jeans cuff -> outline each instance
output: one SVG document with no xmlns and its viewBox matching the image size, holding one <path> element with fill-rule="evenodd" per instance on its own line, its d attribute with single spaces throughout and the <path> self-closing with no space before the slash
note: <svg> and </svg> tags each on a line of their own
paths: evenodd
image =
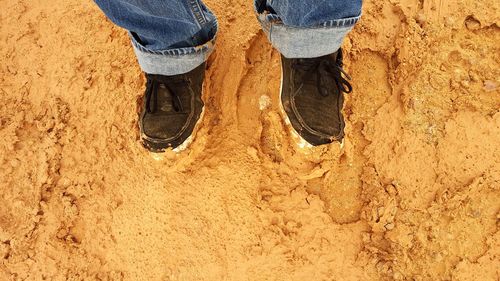
<svg viewBox="0 0 500 281">
<path fill-rule="evenodd" d="M 330 20 L 313 27 L 297 27 L 284 25 L 281 20 L 277 15 L 264 12 L 256 15 L 263 29 L 272 45 L 284 56 L 288 58 L 311 58 L 323 56 L 336 52 L 341 46 L 344 38 L 359 20 L 361 15 L 349 18 L 334 20 Z"/>
<path fill-rule="evenodd" d="M 168 76 L 182 74 L 186 73 L 194 69 L 206 61 L 209 56 L 213 51 L 217 32 L 216 31 L 211 39 L 207 42 L 199 46 L 162 50 L 158 51 L 149 49 L 136 40 L 136 38 L 129 32 L 133 47 L 135 53 L 142 71 L 149 74 L 155 74 Z M 215 22 L 216 28 L 217 30 L 217 22 Z"/>
</svg>

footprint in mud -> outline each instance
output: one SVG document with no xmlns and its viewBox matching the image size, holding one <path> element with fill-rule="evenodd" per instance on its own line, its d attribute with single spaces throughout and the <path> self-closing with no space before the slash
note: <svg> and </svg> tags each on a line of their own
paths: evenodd
<svg viewBox="0 0 500 281">
<path fill-rule="evenodd" d="M 284 114 L 280 108 L 279 92 L 281 75 L 280 66 L 280 56 L 278 52 L 274 50 L 263 33 L 259 32 L 249 41 L 245 56 L 246 62 L 245 71 L 240 83 L 240 86 L 237 93 L 237 110 L 238 128 L 240 132 L 244 137 L 244 141 L 246 145 L 253 145 L 261 147 L 261 152 L 269 156 L 274 161 L 283 161 L 286 153 L 294 154 L 298 148 L 297 146 L 300 140 L 294 136 L 292 130 L 285 123 Z"/>
<path fill-rule="evenodd" d="M 238 90 L 237 110 L 238 128 L 244 139 L 247 145 L 255 145 L 260 147 L 262 152 L 270 157 L 275 161 L 283 161 L 283 146 L 288 144 L 286 133 L 279 110 L 279 87 L 280 73 L 279 68 L 280 64 L 279 55 L 272 47 L 263 33 L 259 32 L 252 38 L 246 51 L 246 69 Z"/>
<path fill-rule="evenodd" d="M 344 110 L 347 125 L 346 130 L 346 146 L 342 156 L 337 159 L 331 158 L 331 165 L 329 171 L 323 179 L 321 183 L 309 182 L 312 187 L 318 185 L 322 186 L 320 196 L 326 203 L 328 212 L 333 220 L 338 223 L 352 223 L 358 221 L 363 207 L 362 195 L 366 186 L 366 178 L 364 169 L 369 162 L 365 155 L 365 149 L 369 142 L 365 135 L 373 131 L 373 119 L 380 107 L 389 102 L 392 94 L 388 75 L 389 71 L 387 63 L 379 54 L 368 51 L 364 51 L 352 60 L 352 65 L 348 69 L 353 78 L 353 93 L 348 97 Z"/>
<path fill-rule="evenodd" d="M 283 145 L 286 145 L 286 137 L 284 131 L 284 126 L 282 126 L 282 118 L 277 112 L 273 111 L 269 111 L 269 112 L 262 114 L 261 120 L 262 126 L 262 130 L 260 136 L 260 144 L 262 152 L 268 155 L 272 160 L 276 162 L 280 162 L 284 160 Z"/>
</svg>

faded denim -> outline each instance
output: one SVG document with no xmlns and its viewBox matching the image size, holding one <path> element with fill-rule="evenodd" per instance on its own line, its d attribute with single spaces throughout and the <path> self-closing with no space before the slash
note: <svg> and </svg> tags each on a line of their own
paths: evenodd
<svg viewBox="0 0 500 281">
<path fill-rule="evenodd" d="M 129 32 L 139 64 L 144 72 L 152 74 L 171 75 L 186 73 L 203 63 L 208 57 L 213 49 L 215 37 L 217 30 L 217 22 L 215 17 L 207 7 L 199 0 L 94 0 L 112 22 L 130 31 Z"/>
<path fill-rule="evenodd" d="M 173 75 L 189 72 L 205 61 L 213 50 L 217 29 L 217 20 L 211 11 L 199 0 L 94 0 L 97 4 L 114 23 L 128 30 L 140 65 L 143 71 L 150 74 Z M 294 58 L 316 57 L 332 53 L 338 50 L 345 36 L 359 19 L 361 12 L 361 0 L 255 0 L 254 4 L 258 19 L 273 46 L 281 52 L 285 57 Z"/>
<path fill-rule="evenodd" d="M 323 0 L 255 0 L 255 9 L 257 13 L 257 17 L 271 44 L 287 58 L 310 58 L 323 56 L 336 52 L 340 47 L 344 38 L 360 18 L 361 12 L 361 0 L 331 0 L 327 1 Z"/>
</svg>

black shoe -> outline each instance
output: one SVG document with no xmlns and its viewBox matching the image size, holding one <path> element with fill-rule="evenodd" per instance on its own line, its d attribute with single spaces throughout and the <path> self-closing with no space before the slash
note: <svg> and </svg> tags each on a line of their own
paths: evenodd
<svg viewBox="0 0 500 281">
<path fill-rule="evenodd" d="M 297 59 L 289 59 L 282 56 L 282 80 L 281 101 L 285 112 L 292 126 L 299 135 L 310 144 L 315 146 L 343 140 L 344 134 L 345 123 L 341 111 L 343 106 L 344 98 L 343 93 L 350 93 L 352 90 L 350 83 L 344 78 L 342 74 L 348 79 L 351 79 L 342 68 L 342 49 L 333 54 L 317 58 Z"/>
<path fill-rule="evenodd" d="M 201 98 L 205 67 L 205 63 L 188 73 L 171 76 L 156 75 L 146 74 L 147 82 L 146 89 L 139 122 L 142 140 L 145 147 L 152 152 L 162 152 L 169 148 L 177 148 L 185 143 L 191 135 L 199 119 L 203 109 L 204 104 Z"/>
</svg>

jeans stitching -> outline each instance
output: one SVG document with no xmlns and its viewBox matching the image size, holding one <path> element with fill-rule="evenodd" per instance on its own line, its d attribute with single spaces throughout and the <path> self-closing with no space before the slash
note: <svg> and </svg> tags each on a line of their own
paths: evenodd
<svg viewBox="0 0 500 281">
<path fill-rule="evenodd" d="M 360 14 L 359 16 L 350 18 L 331 20 L 324 22 L 314 26 L 307 27 L 303 27 L 286 25 L 286 27 L 292 28 L 303 29 L 314 29 L 321 28 L 342 27 L 349 27 L 353 26 L 360 20 L 361 16 Z M 269 14 L 265 15 L 264 14 L 260 14 L 260 15 L 264 15 L 264 20 L 268 22 L 279 22 L 284 25 L 282 22 L 281 18 L 277 15 L 273 14 Z"/>
<path fill-rule="evenodd" d="M 201 5 L 199 1 L 200 0 L 190 0 L 191 9 L 195 18 L 197 21 L 200 28 L 202 28 L 202 27 L 207 21 L 202 11 Z"/>
</svg>

